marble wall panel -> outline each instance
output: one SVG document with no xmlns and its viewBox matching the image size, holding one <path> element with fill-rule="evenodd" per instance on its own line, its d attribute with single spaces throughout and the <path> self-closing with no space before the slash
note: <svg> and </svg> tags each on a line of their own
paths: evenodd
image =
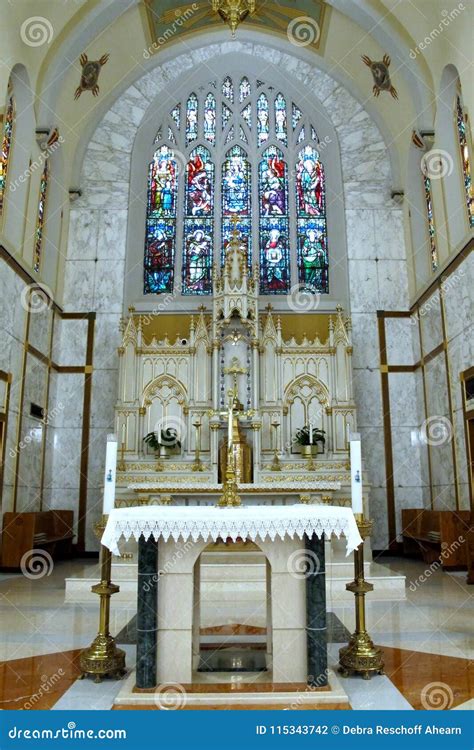
<svg viewBox="0 0 474 750">
<path fill-rule="evenodd" d="M 456 501 L 454 488 L 453 484 L 433 484 L 432 490 L 433 492 L 433 509 L 444 511 L 456 510 Z"/>
<path fill-rule="evenodd" d="M 32 403 L 42 407 L 46 413 L 47 406 L 48 368 L 47 364 L 39 360 L 33 355 L 28 353 L 26 358 L 24 390 L 22 412 L 29 416 Z"/>
<path fill-rule="evenodd" d="M 400 260 L 380 260 L 377 264 L 378 297 L 380 308 L 384 310 L 407 310 L 409 305 L 407 265 L 406 261 Z"/>
<path fill-rule="evenodd" d="M 69 216 L 68 251 L 67 259 L 80 261 L 93 260 L 97 257 L 97 245 L 99 229 L 100 212 L 72 207 Z M 69 297 L 69 289 L 67 289 L 67 297 Z"/>
<path fill-rule="evenodd" d="M 462 386 L 460 378 L 461 373 L 470 367 L 474 365 L 474 338 L 472 334 L 472 329 L 467 329 L 448 342 L 448 354 L 452 403 L 455 410 L 459 409 L 462 405 Z"/>
<path fill-rule="evenodd" d="M 100 544 L 94 532 L 94 524 L 99 521 L 102 514 L 103 496 L 103 489 L 91 489 L 89 488 L 87 492 L 86 530 L 85 545 L 85 549 L 88 551 L 98 551 L 100 548 Z"/>
<path fill-rule="evenodd" d="M 389 541 L 388 528 L 387 501 L 386 489 L 374 487 L 370 489 L 369 502 L 369 511 L 370 517 L 373 521 L 373 529 L 371 537 L 371 546 L 373 550 L 384 550 L 388 548 Z"/>
<path fill-rule="evenodd" d="M 370 260 L 349 260 L 348 264 L 350 295 L 352 312 L 367 313 L 375 313 L 379 308 L 377 277 L 377 262 Z"/>
<path fill-rule="evenodd" d="M 123 179 L 124 174 L 128 172 L 130 168 L 130 154 L 107 147 L 101 144 L 91 143 L 88 150 L 83 166 L 83 176 L 89 180 L 98 181 L 114 181 Z"/>
<path fill-rule="evenodd" d="M 94 291 L 93 310 L 105 313 L 118 313 L 122 311 L 123 297 L 123 291 L 125 272 L 125 265 L 124 261 L 98 260 L 96 264 L 94 284 Z"/>
<path fill-rule="evenodd" d="M 352 361 L 353 367 L 358 369 L 369 368 L 374 369 L 379 367 L 380 363 L 380 350 L 379 343 L 377 319 L 375 315 L 371 313 L 353 313 L 351 317 L 352 327 L 352 338 L 353 350 Z"/>
<path fill-rule="evenodd" d="M 357 421 L 358 427 L 382 427 L 382 406 L 380 384 L 380 372 L 366 369 L 365 370 L 353 370 L 353 386 L 354 398 L 357 408 Z"/>
<path fill-rule="evenodd" d="M 377 256 L 375 242 L 374 216 L 375 212 L 371 210 L 364 209 L 360 210 L 346 210 L 346 230 L 347 238 L 348 258 L 354 260 L 374 260 Z"/>
<path fill-rule="evenodd" d="M 22 419 L 20 439 L 18 446 L 18 451 L 19 459 L 17 481 L 19 488 L 32 487 L 37 488 L 41 488 L 42 457 L 43 453 L 44 426 L 41 421 L 29 417 L 24 415 Z"/>
<path fill-rule="evenodd" d="M 25 335 L 27 312 L 30 304 L 29 299 L 29 288 L 17 274 L 1 259 L 0 274 L 0 298 L 2 301 L 0 308 L 0 330 L 6 332 L 19 341 L 23 343 Z"/>
<path fill-rule="evenodd" d="M 94 369 L 118 369 L 118 355 L 117 350 L 121 343 L 120 320 L 122 316 L 118 313 L 98 313 L 95 322 L 94 351 Z"/>
<path fill-rule="evenodd" d="M 82 373 L 60 373 L 56 375 L 54 383 L 54 401 L 50 404 L 50 408 L 54 413 L 52 420 L 53 426 L 60 428 L 75 429 L 82 430 L 83 420 L 84 376 Z"/>
<path fill-rule="evenodd" d="M 472 329 L 474 301 L 472 290 L 474 287 L 474 254 L 470 253 L 462 263 L 445 281 L 443 285 L 443 300 L 445 313 L 447 337 L 449 340 L 455 337 L 462 332 Z"/>
<path fill-rule="evenodd" d="M 87 312 L 91 310 L 91 303 L 93 298 L 93 294 L 95 270 L 96 263 L 90 260 L 67 260 L 65 266 L 65 277 L 64 308 L 66 312 Z"/>
<path fill-rule="evenodd" d="M 54 363 L 61 366 L 84 366 L 86 361 L 87 336 L 88 324 L 88 320 L 78 319 L 60 319 L 58 318 L 55 323 L 53 340 L 52 357 Z"/>
<path fill-rule="evenodd" d="M 407 426 L 414 427 L 418 425 L 419 421 L 419 411 L 415 378 L 413 373 L 390 373 L 388 377 L 389 383 L 390 413 L 392 427 Z M 394 429 L 394 438 L 398 431 Z"/>
<path fill-rule="evenodd" d="M 425 364 L 425 381 L 427 408 L 427 417 L 449 417 L 449 398 L 445 356 L 443 351 L 437 356 Z"/>
<path fill-rule="evenodd" d="M 54 315 L 52 308 L 46 306 L 39 308 L 30 314 L 28 337 L 28 342 L 45 356 L 49 356 L 53 321 Z"/>
<path fill-rule="evenodd" d="M 80 481 L 81 440 L 82 436 L 81 430 L 74 428 L 53 428 L 48 430 L 46 439 L 47 441 L 47 450 L 51 452 L 52 458 L 52 469 L 51 484 L 45 484 L 45 489 L 74 489 L 78 490 Z"/>
<path fill-rule="evenodd" d="M 101 211 L 100 216 L 97 246 L 97 259 L 102 260 L 125 261 L 128 211 L 121 209 L 117 210 Z"/>
<path fill-rule="evenodd" d="M 94 428 L 90 430 L 89 449 L 88 483 L 91 488 L 99 489 L 103 487 L 105 464 L 105 460 L 107 436 L 110 430 L 102 428 Z"/>
<path fill-rule="evenodd" d="M 393 478 L 395 487 L 403 488 L 421 486 L 420 475 L 421 475 L 420 462 L 420 449 L 417 441 L 413 439 L 413 429 L 409 427 L 398 427 L 392 438 Z"/>
<path fill-rule="evenodd" d="M 440 299 L 439 292 L 436 292 L 421 305 L 418 314 L 420 322 L 422 343 L 424 354 L 428 354 L 443 341 L 443 332 Z"/>
<path fill-rule="evenodd" d="M 437 443 L 432 440 L 430 444 L 431 468 L 431 479 L 433 487 L 447 485 L 451 486 L 453 497 L 454 495 L 454 473 L 453 454 L 451 442 L 452 438 L 442 442 Z"/>
<path fill-rule="evenodd" d="M 384 444 L 380 437 L 380 428 L 358 427 L 361 437 L 361 447 L 363 459 L 364 470 L 368 475 L 369 481 L 372 487 L 385 487 L 386 483 L 385 460 L 385 455 Z"/>
<path fill-rule="evenodd" d="M 403 216 L 402 209 L 395 209 L 389 210 L 376 210 L 373 212 L 374 220 L 376 258 L 387 260 L 406 260 L 406 251 L 404 239 Z"/>
<path fill-rule="evenodd" d="M 418 326 L 414 317 L 408 318 L 385 318 L 385 329 L 387 360 L 388 365 L 413 365 L 420 359 L 419 348 L 419 343 Z"/>
<path fill-rule="evenodd" d="M 117 398 L 118 388 L 118 371 L 114 370 L 94 370 L 92 379 L 91 428 L 103 428 L 112 433 L 114 429 L 114 409 Z"/>
</svg>

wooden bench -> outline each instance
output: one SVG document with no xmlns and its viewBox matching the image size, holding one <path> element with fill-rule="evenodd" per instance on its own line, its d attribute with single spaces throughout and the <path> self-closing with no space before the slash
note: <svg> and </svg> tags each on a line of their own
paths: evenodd
<svg viewBox="0 0 474 750">
<path fill-rule="evenodd" d="M 425 562 L 429 564 L 439 561 L 443 568 L 467 568 L 467 541 L 470 524 L 470 511 L 441 511 L 418 509 L 402 509 L 403 544 L 404 554 L 409 557 L 411 556 L 422 557 Z M 433 532 L 439 536 L 435 540 L 432 536 Z"/>
<path fill-rule="evenodd" d="M 73 511 L 67 510 L 48 510 L 50 511 L 17 513 L 11 512 L 6 512 L 3 517 L 2 548 L 2 568 L 20 568 L 23 555 L 31 550 L 38 549 L 45 550 L 54 558 L 63 558 L 71 556 L 73 534 Z"/>
</svg>

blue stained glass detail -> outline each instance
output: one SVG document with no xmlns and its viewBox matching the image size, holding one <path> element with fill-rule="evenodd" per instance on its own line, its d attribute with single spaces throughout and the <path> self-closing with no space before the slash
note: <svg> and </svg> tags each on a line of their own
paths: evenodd
<svg viewBox="0 0 474 750">
<path fill-rule="evenodd" d="M 259 169 L 259 178 L 260 212 L 261 216 L 282 216 L 287 215 L 287 168 L 280 151 L 274 147 L 271 147 L 264 152 L 264 159 L 260 162 Z"/>
<path fill-rule="evenodd" d="M 251 201 L 250 188 L 250 166 L 245 151 L 238 146 L 235 146 L 227 152 L 222 172 L 222 212 L 224 216 L 238 215 L 243 216 L 250 216 L 250 205 Z"/>
<path fill-rule="evenodd" d="M 176 142 L 173 132 L 169 126 L 168 129 L 168 139 L 171 143 L 175 144 Z"/>
<path fill-rule="evenodd" d="M 242 111 L 241 113 L 243 118 L 247 124 L 250 129 L 251 129 L 252 125 L 252 109 L 251 104 L 248 104 Z"/>
<path fill-rule="evenodd" d="M 214 176 L 214 166 L 210 159 L 210 154 L 204 147 L 199 146 L 191 153 L 187 168 L 186 195 L 186 216 L 203 216 L 212 214 L 213 204 Z"/>
<path fill-rule="evenodd" d="M 268 140 L 269 134 L 269 110 L 267 97 L 262 93 L 257 100 L 257 121 L 258 141 L 259 145 Z"/>
<path fill-rule="evenodd" d="M 241 125 L 239 128 L 239 137 L 244 143 L 248 143 L 248 140 L 246 135 Z"/>
<path fill-rule="evenodd" d="M 149 168 L 148 193 L 148 215 L 153 218 L 164 217 L 174 217 L 176 213 L 177 171 L 177 166 L 174 156 L 173 151 L 166 146 L 163 146 L 155 152 Z"/>
<path fill-rule="evenodd" d="M 275 126 L 276 138 L 286 144 L 287 144 L 287 122 L 286 103 L 283 96 L 280 92 L 275 99 Z"/>
<path fill-rule="evenodd" d="M 300 143 L 305 140 L 305 129 L 304 125 L 303 125 L 298 136 L 297 142 Z"/>
<path fill-rule="evenodd" d="M 301 120 L 302 114 L 301 110 L 293 103 L 292 106 L 292 126 L 293 130 L 295 130 L 299 121 Z"/>
<path fill-rule="evenodd" d="M 180 129 L 181 109 L 180 103 L 173 108 L 173 109 L 170 114 L 175 123 L 178 130 Z"/>
<path fill-rule="evenodd" d="M 145 277 L 145 293 L 160 293 L 172 291 L 173 287 L 174 260 L 175 250 L 176 200 L 178 183 L 177 166 L 173 152 L 167 146 L 163 146 L 155 152 L 149 167 L 147 202 L 147 214 L 144 269 Z"/>
<path fill-rule="evenodd" d="M 232 115 L 232 113 L 230 109 L 224 104 L 222 104 L 222 129 L 226 129 L 225 128 L 230 119 Z"/>
<path fill-rule="evenodd" d="M 226 139 L 226 144 L 231 142 L 234 138 L 235 132 L 233 124 L 229 129 Z"/>
<path fill-rule="evenodd" d="M 213 94 L 209 93 L 206 98 L 204 108 L 204 138 L 214 145 L 216 137 L 216 101 Z"/>
<path fill-rule="evenodd" d="M 186 113 L 186 143 L 188 144 L 197 138 L 198 132 L 198 100 L 196 94 L 191 94 L 188 99 Z"/>
<path fill-rule="evenodd" d="M 297 210 L 299 216 L 316 216 L 323 215 L 325 210 L 324 170 L 319 158 L 319 152 L 310 146 L 306 146 L 299 154 L 299 159 L 296 170 L 297 202 Z"/>
<path fill-rule="evenodd" d="M 233 222 L 231 219 L 223 217 L 222 222 L 221 232 L 222 240 L 221 265 L 224 263 L 226 249 L 232 237 L 233 231 L 237 228 L 242 245 L 246 247 L 248 262 L 251 266 L 252 249 L 251 236 L 251 224 L 250 219 L 241 219 L 237 222 Z"/>
</svg>

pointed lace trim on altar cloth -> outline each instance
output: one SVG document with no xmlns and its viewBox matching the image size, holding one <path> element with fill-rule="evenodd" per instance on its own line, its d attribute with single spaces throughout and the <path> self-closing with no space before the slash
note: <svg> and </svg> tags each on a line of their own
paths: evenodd
<svg viewBox="0 0 474 750">
<path fill-rule="evenodd" d="M 151 535 L 156 541 L 161 537 L 166 541 L 171 538 L 176 542 L 181 538 L 184 542 L 190 538 L 195 542 L 200 538 L 204 541 L 211 540 L 215 542 L 219 538 L 262 540 L 298 536 L 301 540 L 305 534 L 311 536 L 314 532 L 319 538 L 324 533 L 328 538 L 333 534 L 347 537 L 346 555 L 350 554 L 362 542 L 353 512 L 350 508 L 298 504 L 289 506 L 241 506 L 237 508 L 148 506 L 132 507 L 111 510 L 101 542 L 115 554 L 119 554 L 118 541 L 122 538 L 128 540 L 133 536 L 137 542 L 142 533 L 147 540 Z"/>
</svg>

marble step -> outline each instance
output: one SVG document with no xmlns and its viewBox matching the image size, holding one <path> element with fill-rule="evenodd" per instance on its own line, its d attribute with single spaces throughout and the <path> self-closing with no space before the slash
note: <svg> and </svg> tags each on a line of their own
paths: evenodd
<svg viewBox="0 0 474 750">
<path fill-rule="evenodd" d="M 265 570 L 262 565 L 257 563 L 243 564 L 225 564 L 224 573 L 222 563 L 201 564 L 201 595 L 203 603 L 209 604 L 235 600 L 253 602 L 260 600 L 265 594 L 266 587 L 265 578 Z M 365 562 L 365 575 L 367 580 L 374 585 L 374 590 L 370 595 L 374 600 L 400 601 L 406 599 L 405 586 L 405 576 L 393 574 L 389 569 L 378 563 Z M 351 563 L 336 562 L 327 564 L 327 597 L 332 601 L 350 601 L 354 595 L 346 591 L 345 585 L 353 579 L 353 567 Z M 137 563 L 127 562 L 113 564 L 112 580 L 120 586 L 120 592 L 113 597 L 115 602 L 135 602 L 137 589 Z M 66 579 L 65 602 L 91 601 L 97 596 L 91 593 L 91 586 L 97 583 L 97 578 L 86 576 Z"/>
</svg>

